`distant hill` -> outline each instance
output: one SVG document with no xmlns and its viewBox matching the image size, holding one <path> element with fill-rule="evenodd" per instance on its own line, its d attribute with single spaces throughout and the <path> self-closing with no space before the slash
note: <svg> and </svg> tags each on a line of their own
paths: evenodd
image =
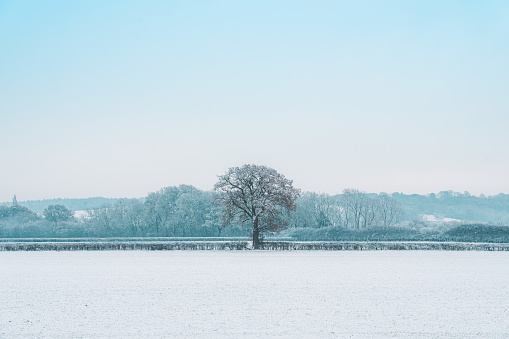
<svg viewBox="0 0 509 339">
<path fill-rule="evenodd" d="M 115 198 L 92 197 L 94 198 L 70 199 L 49 199 L 29 201 L 19 201 L 18 204 L 24 206 L 28 208 L 34 212 L 41 213 L 46 208 L 50 205 L 63 205 L 69 209 L 75 211 L 94 209 L 102 207 L 109 206 L 113 205 L 121 199 Z M 2 205 L 11 206 L 13 202 L 0 203 Z"/>
<path fill-rule="evenodd" d="M 432 215 L 438 218 L 451 218 L 466 221 L 492 223 L 509 224 L 509 194 L 500 194 L 493 196 L 475 196 L 471 195 L 467 192 L 461 193 L 450 191 L 443 191 L 437 194 L 419 195 L 415 194 L 411 195 L 407 195 L 399 193 L 393 193 L 391 196 L 402 204 L 407 220 L 416 218 L 420 215 Z"/>
</svg>

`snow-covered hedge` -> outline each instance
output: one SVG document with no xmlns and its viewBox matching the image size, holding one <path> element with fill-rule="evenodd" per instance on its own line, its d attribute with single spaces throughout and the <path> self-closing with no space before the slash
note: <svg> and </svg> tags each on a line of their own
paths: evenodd
<svg viewBox="0 0 509 339">
<path fill-rule="evenodd" d="M 8 242 L 0 243 L 0 251 L 72 251 L 89 250 L 93 251 L 102 250 L 252 250 L 251 242 L 243 241 L 214 241 L 210 242 L 204 241 L 179 241 L 169 242 L 141 241 L 139 242 L 43 242 L 39 243 L 33 242 Z M 509 243 L 473 243 L 451 242 L 307 242 L 269 241 L 262 244 L 261 250 L 362 250 L 434 250 L 457 251 L 509 251 Z"/>
<path fill-rule="evenodd" d="M 190 241 L 178 241 L 172 242 L 168 241 L 162 242 L 145 241 L 135 242 L 132 241 L 128 242 L 46 242 L 42 243 L 26 242 L 12 242 L 0 243 L 0 251 L 54 251 L 101 250 L 241 250 L 246 249 L 250 246 L 251 242 L 241 241 L 213 242 L 199 241 L 192 242 Z"/>
<path fill-rule="evenodd" d="M 0 238 L 0 242 L 14 242 L 18 243 L 23 242 L 74 242 L 78 243 L 103 242 L 190 242 L 200 242 L 207 241 L 205 242 L 245 241 L 249 241 L 251 237 L 117 237 L 97 238 L 90 237 L 86 238 Z M 277 240 L 293 240 L 289 238 L 280 238 Z"/>
<path fill-rule="evenodd" d="M 509 244 L 505 243 L 472 243 L 450 242 L 360 242 L 354 241 L 352 242 L 268 242 L 264 244 L 264 249 L 271 250 L 357 250 L 361 251 L 372 250 L 435 250 L 458 251 L 468 251 L 472 250 L 487 251 L 509 251 Z"/>
</svg>

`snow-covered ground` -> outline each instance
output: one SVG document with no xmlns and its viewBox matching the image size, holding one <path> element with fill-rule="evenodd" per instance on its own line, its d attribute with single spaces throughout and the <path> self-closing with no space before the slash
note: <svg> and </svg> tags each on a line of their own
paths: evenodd
<svg viewBox="0 0 509 339">
<path fill-rule="evenodd" d="M 293 251 L 133 251 L 49 252 L 0 252 L 0 338 L 93 338 L 200 337 L 261 338 L 268 337 L 291 338 L 371 338 L 375 337 L 430 338 L 509 337 L 509 252 L 377 251 L 362 252 Z"/>
</svg>

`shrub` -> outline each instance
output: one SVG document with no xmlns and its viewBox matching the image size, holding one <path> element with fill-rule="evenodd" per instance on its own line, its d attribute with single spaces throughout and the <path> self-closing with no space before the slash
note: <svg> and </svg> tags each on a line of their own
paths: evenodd
<svg viewBox="0 0 509 339">
<path fill-rule="evenodd" d="M 466 224 L 455 227 L 443 233 L 442 238 L 449 241 L 476 242 L 509 242 L 509 227 L 505 226 L 499 226 L 480 224 Z"/>
</svg>

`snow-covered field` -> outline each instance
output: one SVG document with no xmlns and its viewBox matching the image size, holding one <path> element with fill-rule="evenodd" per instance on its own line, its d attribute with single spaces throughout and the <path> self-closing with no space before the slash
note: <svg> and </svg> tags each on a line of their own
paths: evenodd
<svg viewBox="0 0 509 339">
<path fill-rule="evenodd" d="M 83 338 L 202 337 L 260 338 L 269 337 L 292 338 L 358 338 L 387 337 L 420 338 L 453 337 L 509 338 L 509 252 L 377 251 L 160 251 L 112 251 L 80 252 L 0 252 L 0 338 Z"/>
</svg>

